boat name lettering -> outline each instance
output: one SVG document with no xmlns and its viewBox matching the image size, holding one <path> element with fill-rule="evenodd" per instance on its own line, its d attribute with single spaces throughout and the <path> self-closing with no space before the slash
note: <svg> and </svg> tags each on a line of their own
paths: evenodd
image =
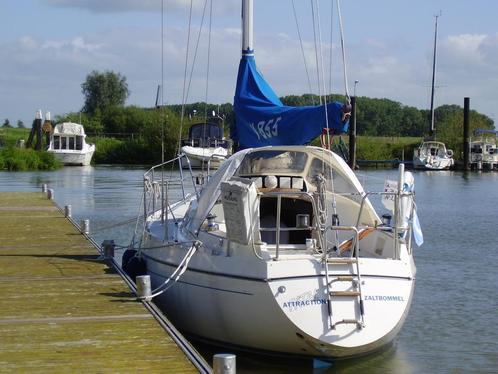
<svg viewBox="0 0 498 374">
<path fill-rule="evenodd" d="M 296 309 L 302 307 L 313 305 L 319 305 L 326 304 L 328 300 L 322 299 L 307 299 L 309 300 L 304 300 L 292 301 L 284 302 L 283 305 L 284 308 Z"/>
<path fill-rule="evenodd" d="M 369 300 L 374 301 L 404 301 L 404 298 L 401 296 L 397 296 L 389 295 L 391 296 L 373 295 L 366 295 L 364 300 L 367 301 Z"/>
<path fill-rule="evenodd" d="M 276 119 L 274 118 L 267 121 L 259 121 L 256 126 L 253 122 L 250 125 L 251 129 L 254 131 L 258 138 L 258 140 L 265 139 L 269 139 L 278 136 L 278 124 L 283 117 L 277 117 Z"/>
</svg>

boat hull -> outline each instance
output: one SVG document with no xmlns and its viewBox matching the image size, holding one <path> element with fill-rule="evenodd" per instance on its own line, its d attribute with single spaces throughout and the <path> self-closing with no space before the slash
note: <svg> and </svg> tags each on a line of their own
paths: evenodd
<svg viewBox="0 0 498 374">
<path fill-rule="evenodd" d="M 414 157 L 413 162 L 413 166 L 415 169 L 426 170 L 446 170 L 450 169 L 453 165 L 453 159 L 443 158 L 438 158 L 430 161 L 426 158 L 422 158 Z"/>
<path fill-rule="evenodd" d="M 85 152 L 71 151 L 48 151 L 51 153 L 60 161 L 65 165 L 72 166 L 86 166 L 90 165 L 94 152 L 94 148 L 90 150 Z"/>
<path fill-rule="evenodd" d="M 188 162 L 185 157 L 181 159 L 181 165 L 183 169 L 190 169 L 189 168 L 196 169 L 207 169 L 208 167 L 208 160 L 206 159 L 201 158 L 193 156 L 188 156 Z M 218 169 L 220 165 L 222 160 L 216 159 L 212 159 L 209 163 L 209 168 L 212 169 Z M 189 166 L 189 162 L 190 162 L 190 166 Z"/>
<path fill-rule="evenodd" d="M 225 159 L 228 155 L 228 150 L 222 147 L 212 148 L 213 147 L 207 148 L 187 146 L 183 146 L 180 151 L 188 157 L 181 158 L 181 162 L 182 168 L 186 169 L 191 168 L 197 169 L 202 168 L 207 169 L 208 165 L 210 169 L 217 169 L 220 165 Z"/>
<path fill-rule="evenodd" d="M 327 358 L 341 358 L 362 355 L 376 350 L 391 342 L 399 331 L 407 315 L 413 295 L 414 279 L 400 276 L 394 277 L 362 276 L 365 311 L 365 325 L 362 329 L 353 324 L 341 324 L 331 330 L 329 318 L 324 274 L 271 279 L 218 273 L 220 268 L 199 268 L 194 264 L 173 287 L 154 299 L 178 328 L 190 334 L 226 345 L 232 345 L 254 350 L 285 354 Z M 145 251 L 144 256 L 153 287 L 160 285 L 176 269 L 176 265 L 167 261 L 156 251 Z M 344 319 L 361 319 L 359 305 L 355 297 L 332 301 L 332 313 L 334 322 Z M 200 263 L 207 263 L 208 258 L 204 258 Z M 393 289 L 398 290 L 392 295 Z"/>
</svg>

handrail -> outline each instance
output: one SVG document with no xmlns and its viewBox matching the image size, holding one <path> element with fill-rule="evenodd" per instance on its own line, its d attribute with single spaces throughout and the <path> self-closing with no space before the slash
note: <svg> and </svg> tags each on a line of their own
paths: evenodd
<svg viewBox="0 0 498 374">
<path fill-rule="evenodd" d="M 168 215 L 168 209 L 173 214 L 169 199 L 169 187 L 177 183 L 180 185 L 182 192 L 182 198 L 184 201 L 187 197 L 185 189 L 185 179 L 181 165 L 182 159 L 186 159 L 189 167 L 190 175 L 190 179 L 194 190 L 198 198 L 199 192 L 195 184 L 195 179 L 188 158 L 185 154 L 180 154 L 175 158 L 151 167 L 143 174 L 144 188 L 143 202 L 144 208 L 144 216 L 146 221 L 149 214 L 156 212 L 156 201 L 161 200 L 161 219 L 164 224 L 164 217 Z M 164 178 L 164 170 L 157 170 L 169 166 L 173 165 L 177 162 L 180 167 L 179 169 L 180 177 L 172 177 Z M 158 172 L 161 174 L 161 178 L 156 180 Z"/>
<path fill-rule="evenodd" d="M 314 216 L 318 218 L 318 209 L 313 194 L 309 192 L 301 191 L 270 191 L 268 192 L 260 192 L 260 196 L 271 197 L 277 197 L 277 218 L 276 227 L 260 227 L 260 231 L 275 231 L 277 236 L 276 245 L 276 251 L 275 260 L 278 260 L 279 256 L 280 242 L 279 244 L 280 232 L 311 229 L 321 234 L 318 235 L 319 245 L 324 254 L 326 253 L 325 242 L 325 232 L 331 228 L 321 228 L 315 219 L 315 224 L 307 228 L 290 227 L 284 228 L 280 227 L 280 223 L 279 219 L 281 212 L 281 206 L 279 207 L 279 202 L 281 197 L 290 196 L 296 196 L 304 197 L 311 202 Z M 358 212 L 355 226 L 333 226 L 334 228 L 341 227 L 353 227 L 359 232 L 361 218 L 367 198 L 373 195 L 384 196 L 382 195 L 395 196 L 400 196 L 396 201 L 398 202 L 401 197 L 414 195 L 414 192 L 389 192 L 383 191 L 381 192 L 346 193 L 340 193 L 337 195 L 346 196 L 361 196 L 360 208 Z M 402 227 L 400 224 L 400 203 L 395 203 L 395 208 L 394 217 L 397 217 L 395 225 L 389 228 L 395 231 L 393 237 L 395 248 L 395 258 L 399 258 L 398 237 L 399 232 L 407 230 L 411 233 L 411 228 Z M 388 229 L 380 224 L 369 228 L 379 231 L 388 231 Z"/>
</svg>

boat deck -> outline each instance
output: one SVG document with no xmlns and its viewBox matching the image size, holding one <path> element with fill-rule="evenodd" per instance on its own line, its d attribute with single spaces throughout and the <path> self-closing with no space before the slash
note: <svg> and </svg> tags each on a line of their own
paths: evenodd
<svg viewBox="0 0 498 374">
<path fill-rule="evenodd" d="M 143 304 L 137 301 L 123 279 L 111 265 L 100 259 L 96 249 L 43 193 L 0 193 L 0 350 L 0 372 L 87 372 L 91 373 L 118 372 L 154 372 L 195 373 L 199 372 L 191 361 Z"/>
</svg>

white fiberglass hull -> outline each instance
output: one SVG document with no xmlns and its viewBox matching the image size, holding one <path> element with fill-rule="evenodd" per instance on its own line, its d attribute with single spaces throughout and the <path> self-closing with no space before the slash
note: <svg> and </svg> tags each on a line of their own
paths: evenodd
<svg viewBox="0 0 498 374">
<path fill-rule="evenodd" d="M 217 169 L 226 156 L 227 158 L 228 152 L 224 147 L 212 148 L 206 148 L 187 146 L 183 146 L 180 151 L 188 157 L 188 161 L 185 157 L 181 159 L 182 164 L 182 168 L 186 169 L 190 168 L 188 162 L 190 160 L 190 167 L 196 169 L 203 168 L 207 168 L 209 162 L 210 169 Z"/>
<path fill-rule="evenodd" d="M 234 274 L 229 269 L 238 265 L 230 266 L 230 257 L 212 255 L 208 253 L 197 253 L 192 260 L 189 269 L 173 287 L 154 300 L 167 314 L 177 327 L 191 334 L 224 344 L 271 352 L 330 358 L 362 355 L 380 348 L 390 342 L 399 331 L 407 315 L 413 295 L 414 278 L 410 276 L 412 264 L 389 260 L 365 260 L 362 265 L 362 289 L 365 313 L 365 327 L 359 328 L 353 324 L 342 324 L 330 329 L 325 280 L 325 275 L 308 272 L 320 263 L 315 259 L 293 261 L 292 267 L 304 269 L 300 272 L 292 271 L 286 276 L 282 273 L 287 265 L 282 262 L 270 263 L 267 276 L 244 273 Z M 168 255 L 158 250 L 145 250 L 144 255 L 153 287 L 157 287 L 175 270 L 181 256 L 175 262 L 175 252 L 186 253 L 172 248 Z M 345 319 L 360 319 L 359 305 L 355 297 L 338 299 L 332 302 L 332 318 L 335 322 Z M 347 264 L 342 272 L 347 272 Z M 345 287 L 338 284 L 338 289 Z"/>
<path fill-rule="evenodd" d="M 55 157 L 65 165 L 75 165 L 86 166 L 90 165 L 94 152 L 94 147 L 86 151 L 54 150 L 49 150 L 49 152 L 54 154 Z"/>
<path fill-rule="evenodd" d="M 446 170 L 452 167 L 454 162 L 452 158 L 436 158 L 418 157 L 414 157 L 413 161 L 413 165 L 415 169 L 438 170 Z"/>
</svg>

